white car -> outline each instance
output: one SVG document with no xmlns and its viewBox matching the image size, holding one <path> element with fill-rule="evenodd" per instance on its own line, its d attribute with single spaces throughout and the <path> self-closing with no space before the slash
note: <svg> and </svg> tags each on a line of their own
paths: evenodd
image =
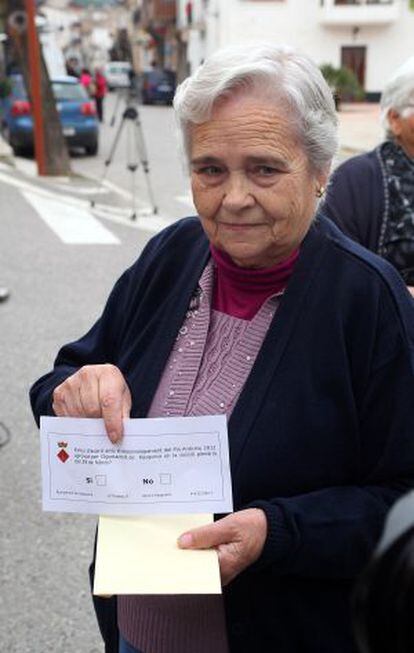
<svg viewBox="0 0 414 653">
<path fill-rule="evenodd" d="M 131 83 L 131 77 L 132 67 L 130 63 L 126 61 L 110 61 L 105 66 L 105 72 L 104 72 L 109 90 L 112 90 L 118 88 L 128 88 Z"/>
</svg>

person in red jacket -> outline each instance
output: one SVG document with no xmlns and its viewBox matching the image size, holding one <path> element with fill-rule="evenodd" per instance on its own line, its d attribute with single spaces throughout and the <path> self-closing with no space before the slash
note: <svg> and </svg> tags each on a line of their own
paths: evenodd
<svg viewBox="0 0 414 653">
<path fill-rule="evenodd" d="M 100 122 L 103 122 L 103 103 L 105 96 L 107 92 L 107 84 L 105 76 L 103 74 L 101 69 L 97 68 L 95 71 L 95 92 L 94 96 L 97 110 L 98 117 Z"/>
</svg>

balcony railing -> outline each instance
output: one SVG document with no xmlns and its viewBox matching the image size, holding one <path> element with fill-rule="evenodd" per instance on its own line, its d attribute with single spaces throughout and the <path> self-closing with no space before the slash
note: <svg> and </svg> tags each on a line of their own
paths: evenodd
<svg viewBox="0 0 414 653">
<path fill-rule="evenodd" d="M 320 22 L 325 25 L 338 26 L 386 25 L 394 22 L 400 17 L 400 2 L 397 0 L 323 0 L 319 9 L 320 15 Z"/>
<path fill-rule="evenodd" d="M 390 5 L 395 4 L 393 0 L 334 0 L 334 6 L 345 5 Z"/>
</svg>

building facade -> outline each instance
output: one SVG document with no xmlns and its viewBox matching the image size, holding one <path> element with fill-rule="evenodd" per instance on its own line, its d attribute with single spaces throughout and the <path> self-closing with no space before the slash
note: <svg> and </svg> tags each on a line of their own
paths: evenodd
<svg viewBox="0 0 414 653">
<path fill-rule="evenodd" d="M 319 64 L 329 63 L 336 67 L 343 65 L 353 69 L 369 99 L 377 99 L 386 80 L 401 63 L 414 54 L 414 0 L 192 0 L 177 0 L 177 24 L 187 48 L 188 71 L 192 72 L 207 56 L 218 48 L 230 44 L 265 40 L 276 43 L 287 43 L 302 49 Z"/>
<path fill-rule="evenodd" d="M 139 34 L 138 45 L 139 47 L 134 62 L 136 71 L 141 72 L 149 69 L 154 65 L 175 71 L 177 67 L 176 15 L 177 11 L 176 0 L 139 0 L 138 5 L 137 21 L 135 23 L 135 29 Z M 140 63 L 136 65 L 138 59 Z"/>
</svg>

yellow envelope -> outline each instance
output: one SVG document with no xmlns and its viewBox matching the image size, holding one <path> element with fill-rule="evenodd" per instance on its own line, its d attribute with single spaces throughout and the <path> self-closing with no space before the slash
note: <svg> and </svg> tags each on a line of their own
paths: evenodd
<svg viewBox="0 0 414 653">
<path fill-rule="evenodd" d="M 193 528 L 212 523 L 213 515 L 199 514 L 183 515 L 145 515 L 133 517 L 103 516 L 99 518 L 94 590 L 94 594 L 106 596 L 116 594 L 221 594 L 221 585 L 217 552 L 213 550 L 184 550 L 177 547 L 177 539 L 181 534 Z"/>
</svg>

